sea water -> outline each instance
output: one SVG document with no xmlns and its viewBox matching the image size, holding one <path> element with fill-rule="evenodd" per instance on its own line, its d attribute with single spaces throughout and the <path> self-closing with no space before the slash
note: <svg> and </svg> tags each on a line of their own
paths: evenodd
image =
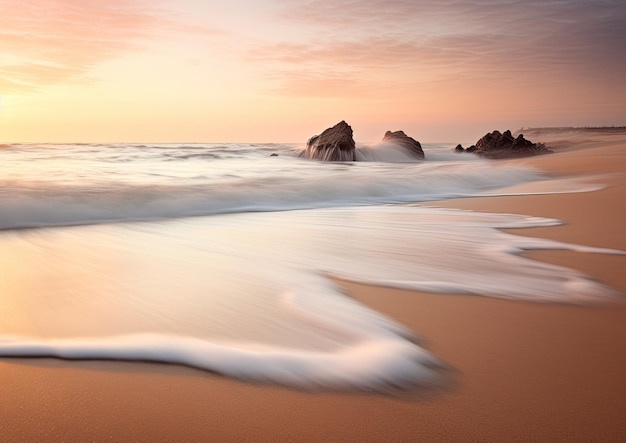
<svg viewBox="0 0 626 443">
<path fill-rule="evenodd" d="M 449 145 L 425 145 L 426 161 L 414 161 L 396 151 L 361 145 L 357 163 L 325 163 L 297 158 L 297 145 L 273 144 L 125 144 L 45 145 L 5 145 L 0 150 L 0 355 L 149 360 L 189 365 L 233 377 L 297 387 L 376 390 L 427 383 L 437 378 L 439 361 L 415 343 L 414 332 L 351 299 L 330 277 L 390 287 L 537 301 L 585 303 L 607 300 L 617 292 L 575 271 L 526 259 L 519 252 L 534 249 L 568 249 L 582 252 L 621 253 L 614 251 L 513 235 L 499 229 L 559 225 L 557 220 L 506 214 L 492 214 L 418 206 L 410 203 L 459 197 L 529 192 L 591 191 L 598 185 L 547 177 L 535 170 L 453 153 Z"/>
</svg>

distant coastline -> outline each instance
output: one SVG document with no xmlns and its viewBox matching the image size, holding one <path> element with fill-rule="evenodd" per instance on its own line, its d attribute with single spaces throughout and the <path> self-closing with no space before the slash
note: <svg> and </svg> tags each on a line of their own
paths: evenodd
<svg viewBox="0 0 626 443">
<path fill-rule="evenodd" d="M 520 134 L 531 135 L 556 134 L 586 133 L 603 134 L 601 133 L 610 134 L 622 134 L 626 133 L 626 126 L 600 126 L 596 127 L 592 126 L 587 126 L 583 127 L 531 127 L 525 128 L 523 127 L 514 132 L 515 137 Z"/>
</svg>

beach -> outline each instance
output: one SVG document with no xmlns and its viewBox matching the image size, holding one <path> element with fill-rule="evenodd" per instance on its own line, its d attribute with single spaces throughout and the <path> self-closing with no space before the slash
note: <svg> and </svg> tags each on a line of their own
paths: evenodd
<svg viewBox="0 0 626 443">
<path fill-rule="evenodd" d="M 370 286 L 342 281 L 350 296 L 403 325 L 421 337 L 423 347 L 445 363 L 445 382 L 436 387 L 389 395 L 361 393 L 308 391 L 236 381 L 203 371 L 174 365 L 105 361 L 71 361 L 43 358 L 0 358 L 0 441 L 505 441 L 622 441 L 626 440 L 626 304 L 621 300 L 593 305 L 535 303 L 467 295 L 435 294 Z M 420 205 L 555 218 L 564 221 L 565 225 L 507 230 L 511 233 L 604 248 L 626 250 L 624 197 L 626 193 L 626 136 L 585 134 L 581 135 L 557 135 L 551 140 L 556 154 L 508 161 L 512 164 L 525 164 L 557 176 L 590 176 L 589 181 L 606 185 L 605 189 L 589 192 L 467 198 L 425 203 Z M 578 270 L 626 294 L 626 256 L 565 251 L 529 251 L 526 257 Z"/>
</svg>

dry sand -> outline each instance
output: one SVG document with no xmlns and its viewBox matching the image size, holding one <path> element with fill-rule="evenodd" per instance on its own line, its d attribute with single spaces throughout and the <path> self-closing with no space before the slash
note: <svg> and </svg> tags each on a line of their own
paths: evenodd
<svg viewBox="0 0 626 443">
<path fill-rule="evenodd" d="M 312 393 L 242 383 L 192 369 L 160 364 L 92 361 L 72 362 L 50 359 L 0 359 L 0 441 L 478 441 L 626 441 L 626 307 L 623 303 L 591 307 L 535 304 L 476 297 L 417 293 L 344 283 L 353 296 L 413 329 L 425 339 L 425 347 L 451 366 L 449 386 L 435 391 L 412 393 L 399 397 L 341 393 Z M 565 226 L 516 230 L 512 233 L 626 250 L 624 198 L 626 194 L 626 136 L 584 136 L 576 142 L 553 140 L 559 154 L 519 161 L 558 175 L 609 173 L 615 174 L 594 179 L 609 186 L 602 191 L 575 194 L 499 197 L 446 201 L 432 205 L 487 211 L 517 213 L 558 218 L 567 222 Z M 626 257 L 558 251 L 529 252 L 530 257 L 578 269 L 626 293 Z"/>
</svg>

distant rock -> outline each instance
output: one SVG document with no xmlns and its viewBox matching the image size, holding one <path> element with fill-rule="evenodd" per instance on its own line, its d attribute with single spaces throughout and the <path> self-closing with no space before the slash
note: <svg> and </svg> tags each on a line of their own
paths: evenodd
<svg viewBox="0 0 626 443">
<path fill-rule="evenodd" d="M 459 153 L 463 153 L 467 152 L 468 153 L 472 153 L 476 151 L 476 147 L 475 145 L 471 145 L 471 146 L 467 148 L 462 148 L 464 147 L 460 144 L 459 144 L 454 148 L 454 152 Z"/>
<path fill-rule="evenodd" d="M 277 153 L 273 153 L 269 156 L 272 157 L 278 156 L 278 154 Z"/>
<path fill-rule="evenodd" d="M 414 139 L 408 136 L 402 131 L 394 131 L 396 132 L 387 131 L 384 136 L 382 141 L 392 143 L 407 149 L 417 158 L 423 159 L 425 157 L 420 143 Z"/>
<path fill-rule="evenodd" d="M 509 130 L 502 133 L 495 131 L 488 133 L 479 140 L 475 146 L 475 150 L 470 151 L 470 147 L 465 152 L 474 152 L 478 155 L 488 158 L 499 159 L 514 158 L 523 157 L 546 154 L 554 152 L 541 143 L 534 143 L 524 138 L 523 134 L 519 134 L 516 139 Z"/>
<path fill-rule="evenodd" d="M 307 143 L 306 149 L 300 155 L 301 157 L 326 161 L 355 161 L 355 152 L 356 146 L 353 137 L 353 133 L 352 129 L 344 120 L 334 126 L 325 130 L 319 135 L 313 136 Z"/>
</svg>

